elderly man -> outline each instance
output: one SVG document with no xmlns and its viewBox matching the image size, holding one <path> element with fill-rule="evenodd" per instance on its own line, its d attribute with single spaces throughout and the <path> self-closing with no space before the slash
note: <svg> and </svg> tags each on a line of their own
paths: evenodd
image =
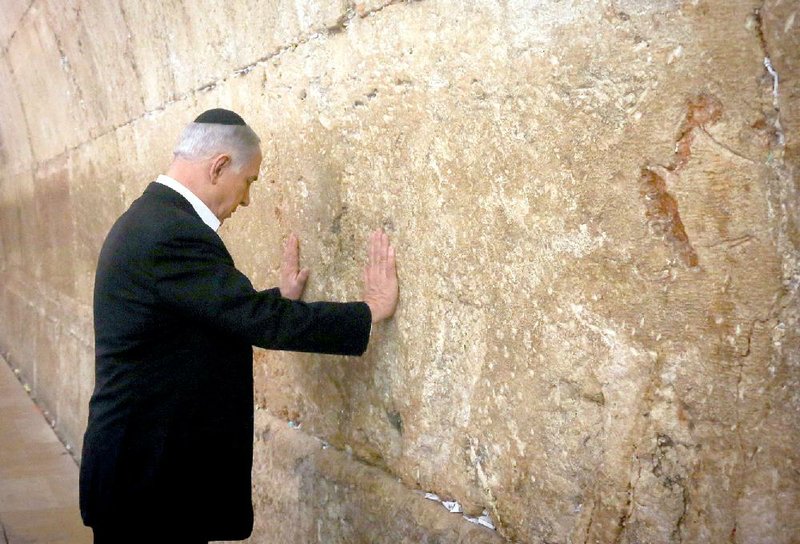
<svg viewBox="0 0 800 544">
<path fill-rule="evenodd" d="M 252 345 L 270 349 L 360 356 L 367 348 L 372 324 L 393 316 L 397 302 L 398 290 L 394 251 L 383 231 L 371 233 L 364 276 L 363 302 L 299 302 L 309 271 L 299 267 L 297 238 L 292 235 L 285 246 L 278 288 L 258 291 L 238 269 L 215 230 L 241 206 L 248 206 L 250 185 L 257 179 L 262 158 L 258 137 L 239 115 L 223 109 L 205 111 L 183 131 L 167 174 L 158 177 L 116 222 L 102 247 L 97 267 L 94 300 L 96 351 L 96 380 L 84 442 L 80 478 L 80 503 L 84 523 L 94 529 L 95 543 L 185 543 L 246 539 L 252 531 L 251 479 L 253 422 Z"/>
</svg>

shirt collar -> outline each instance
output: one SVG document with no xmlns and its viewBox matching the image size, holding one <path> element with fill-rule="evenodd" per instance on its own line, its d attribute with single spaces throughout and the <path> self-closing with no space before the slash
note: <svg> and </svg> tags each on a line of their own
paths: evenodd
<svg viewBox="0 0 800 544">
<path fill-rule="evenodd" d="M 183 196 L 191 205 L 206 225 L 216 232 L 220 228 L 221 222 L 202 200 L 198 197 L 189 189 L 178 181 L 168 176 L 161 174 L 155 181 L 164 185 L 174 190 Z"/>
</svg>

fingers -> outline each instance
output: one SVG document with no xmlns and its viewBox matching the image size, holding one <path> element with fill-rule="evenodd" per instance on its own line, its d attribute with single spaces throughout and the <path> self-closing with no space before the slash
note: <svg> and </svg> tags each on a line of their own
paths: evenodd
<svg viewBox="0 0 800 544">
<path fill-rule="evenodd" d="M 370 237 L 369 252 L 369 262 L 370 266 L 374 267 L 378 265 L 380 261 L 381 239 L 380 240 L 381 232 L 378 230 L 372 232 Z"/>
<path fill-rule="evenodd" d="M 396 254 L 395 249 L 391 244 L 388 236 L 381 228 L 370 233 L 368 245 L 368 257 L 367 264 L 364 268 L 364 300 L 370 307 L 374 324 L 390 317 L 394 314 L 397 305 L 398 295 L 398 283 L 396 271 Z"/>
<path fill-rule="evenodd" d="M 284 245 L 283 256 L 283 264 L 295 271 L 299 267 L 299 240 L 295 234 L 291 233 Z"/>
<path fill-rule="evenodd" d="M 384 259 L 383 246 L 383 239 L 384 233 L 380 230 L 375 230 L 370 235 L 368 243 L 368 266 L 373 272 L 380 267 L 381 263 Z"/>
<path fill-rule="evenodd" d="M 387 275 L 391 277 L 396 275 L 396 254 L 394 246 L 390 246 L 389 249 L 387 264 Z"/>
<path fill-rule="evenodd" d="M 389 237 L 385 232 L 381 231 L 381 241 L 380 260 L 381 270 L 385 273 L 386 269 L 386 265 L 388 261 L 389 249 Z"/>
<path fill-rule="evenodd" d="M 367 276 L 389 277 L 396 273 L 396 254 L 394 248 L 391 244 L 388 235 L 381 229 L 377 229 L 371 232 L 368 243 L 368 251 L 367 266 L 365 270 L 365 280 Z"/>
</svg>

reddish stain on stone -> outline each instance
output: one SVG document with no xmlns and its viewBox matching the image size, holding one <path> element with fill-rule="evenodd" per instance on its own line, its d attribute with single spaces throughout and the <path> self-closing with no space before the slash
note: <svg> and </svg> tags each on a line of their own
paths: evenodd
<svg viewBox="0 0 800 544">
<path fill-rule="evenodd" d="M 707 94 L 701 94 L 688 100 L 686 117 L 679 136 L 676 142 L 675 159 L 668 169 L 675 171 L 685 166 L 691 155 L 691 146 L 694 139 L 695 129 L 714 124 L 722 117 L 722 104 L 717 98 Z"/>
<path fill-rule="evenodd" d="M 698 266 L 698 257 L 689 240 L 680 216 L 676 200 L 667 191 L 664 177 L 649 169 L 643 168 L 641 178 L 641 192 L 645 199 L 646 207 L 646 216 L 650 224 L 658 229 L 664 237 L 674 245 L 687 265 L 691 267 Z"/>
<path fill-rule="evenodd" d="M 667 191 L 666 179 L 647 165 L 642 170 L 640 179 L 641 187 L 640 191 L 645 200 L 647 221 L 657 230 L 674 246 L 685 264 L 691 267 L 697 266 L 699 262 L 698 256 L 689 239 L 681 219 L 676 199 Z M 687 102 L 686 116 L 675 144 L 675 151 L 671 163 L 663 168 L 675 175 L 687 164 L 691 156 L 691 151 L 696 129 L 702 129 L 717 122 L 722 116 L 722 105 L 717 97 L 704 93 L 691 98 Z"/>
</svg>

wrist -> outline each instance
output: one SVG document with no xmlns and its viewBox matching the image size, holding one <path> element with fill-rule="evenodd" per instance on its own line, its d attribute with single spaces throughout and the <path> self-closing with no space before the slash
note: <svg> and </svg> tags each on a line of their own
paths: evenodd
<svg viewBox="0 0 800 544">
<path fill-rule="evenodd" d="M 371 323 L 374 324 L 380 321 L 379 313 L 377 306 L 374 302 L 367 300 L 363 301 L 365 302 L 369 308 L 371 316 Z"/>
</svg>

